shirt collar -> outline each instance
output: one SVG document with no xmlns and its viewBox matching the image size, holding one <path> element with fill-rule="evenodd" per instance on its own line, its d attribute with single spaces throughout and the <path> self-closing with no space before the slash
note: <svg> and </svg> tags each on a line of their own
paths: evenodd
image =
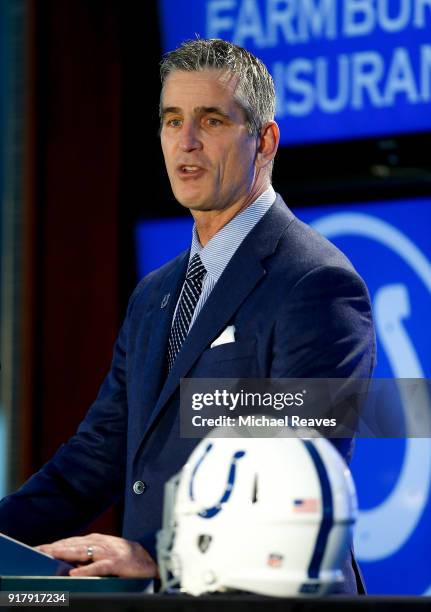
<svg viewBox="0 0 431 612">
<path fill-rule="evenodd" d="M 213 277 L 215 282 L 218 280 L 234 254 L 244 239 L 268 210 L 276 199 L 276 194 L 271 184 L 268 189 L 264 192 L 251 204 L 232 219 L 213 236 L 203 248 L 200 243 L 195 223 L 192 232 L 192 239 L 190 255 L 190 259 L 198 252 L 208 274 Z"/>
</svg>

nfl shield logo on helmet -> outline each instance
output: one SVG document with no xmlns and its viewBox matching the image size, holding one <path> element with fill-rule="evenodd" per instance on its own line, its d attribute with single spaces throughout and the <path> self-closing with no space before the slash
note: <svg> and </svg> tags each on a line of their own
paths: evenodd
<svg viewBox="0 0 431 612">
<path fill-rule="evenodd" d="M 284 558 L 283 555 L 276 553 L 270 553 L 267 560 L 267 565 L 274 568 L 281 567 Z"/>
</svg>

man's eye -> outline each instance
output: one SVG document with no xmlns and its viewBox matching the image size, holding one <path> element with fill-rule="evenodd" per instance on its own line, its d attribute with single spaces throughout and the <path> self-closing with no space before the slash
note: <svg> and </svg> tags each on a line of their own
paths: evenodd
<svg viewBox="0 0 431 612">
<path fill-rule="evenodd" d="M 166 125 L 170 127 L 179 127 L 181 124 L 181 120 L 179 119 L 170 119 L 166 121 Z"/>
<path fill-rule="evenodd" d="M 212 127 L 218 126 L 222 124 L 222 122 L 220 119 L 209 117 L 207 120 L 207 124 Z"/>
</svg>

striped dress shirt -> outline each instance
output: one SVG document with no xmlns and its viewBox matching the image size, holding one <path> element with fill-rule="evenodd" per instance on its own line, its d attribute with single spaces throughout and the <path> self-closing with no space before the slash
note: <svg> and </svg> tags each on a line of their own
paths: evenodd
<svg viewBox="0 0 431 612">
<path fill-rule="evenodd" d="M 269 209 L 276 199 L 276 193 L 271 185 L 267 190 L 263 193 L 251 204 L 236 216 L 213 236 L 203 248 L 200 243 L 195 224 L 192 231 L 192 239 L 189 262 L 197 252 L 207 271 L 203 281 L 202 292 L 196 306 L 190 325 L 190 329 L 203 307 L 215 285 L 240 245 L 249 233 Z M 182 296 L 179 297 L 173 318 L 174 322 L 178 304 Z"/>
</svg>

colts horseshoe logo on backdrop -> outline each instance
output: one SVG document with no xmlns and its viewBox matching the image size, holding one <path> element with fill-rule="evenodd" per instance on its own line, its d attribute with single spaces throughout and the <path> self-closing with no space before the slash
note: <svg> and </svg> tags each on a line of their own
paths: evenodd
<svg viewBox="0 0 431 612">
<path fill-rule="evenodd" d="M 236 467 L 237 461 L 245 455 L 245 451 L 236 451 L 233 455 L 230 464 L 226 485 L 224 491 L 216 504 L 203 510 L 198 513 L 202 518 L 208 519 L 213 517 L 221 511 L 223 503 L 227 502 L 232 492 L 236 474 Z M 195 477 L 198 470 L 205 458 L 213 447 L 213 443 L 209 443 L 200 459 L 197 462 L 193 470 L 190 483 L 189 492 L 190 499 L 194 502 L 193 486 Z"/>
<path fill-rule="evenodd" d="M 375 507 L 360 511 L 355 534 L 355 550 L 360 561 L 378 561 L 389 557 L 401 549 L 413 534 L 427 505 L 431 484 L 431 444 L 428 438 L 407 438 L 403 464 L 398 479 L 389 495 Z M 376 293 L 374 303 L 377 332 L 393 372 L 397 378 L 425 379 L 425 375 L 414 345 L 403 322 L 412 314 L 408 287 L 400 282 L 381 287 Z M 337 213 L 320 218 L 311 225 L 330 239 L 351 234 L 363 237 L 381 244 L 400 257 L 413 271 L 431 294 L 431 264 L 410 238 L 388 222 L 367 214 L 353 213 Z M 426 423 L 430 418 L 429 398 L 425 382 L 414 398 L 416 409 L 420 409 Z M 413 412 L 410 399 L 401 389 L 400 398 L 403 405 L 407 432 Z M 396 531 L 385 528 L 392 521 L 397 516 L 397 527 Z"/>
</svg>

